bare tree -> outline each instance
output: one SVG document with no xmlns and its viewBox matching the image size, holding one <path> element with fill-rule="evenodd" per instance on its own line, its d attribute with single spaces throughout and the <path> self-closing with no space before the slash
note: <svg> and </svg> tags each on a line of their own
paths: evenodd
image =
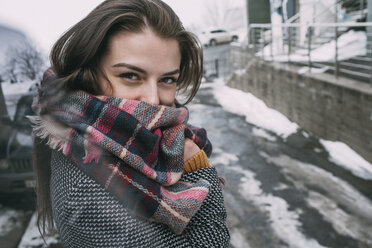
<svg viewBox="0 0 372 248">
<path fill-rule="evenodd" d="M 22 47 L 17 55 L 16 59 L 19 70 L 21 77 L 27 78 L 32 80 L 41 79 L 42 74 L 44 65 L 45 64 L 41 53 L 33 46 L 29 43 L 26 43 L 24 47 Z"/>
<path fill-rule="evenodd" d="M 226 25 L 227 13 L 227 11 L 231 5 L 231 0 L 205 0 L 207 1 L 204 1 L 205 16 L 204 14 L 205 20 L 205 24 L 211 27 L 222 27 Z"/>
<path fill-rule="evenodd" d="M 4 56 L 5 58 L 2 63 L 1 81 L 9 81 L 13 83 L 19 82 L 25 80 L 40 80 L 43 72 L 45 68 L 45 60 L 43 57 L 42 53 L 37 50 L 31 43 L 26 41 L 13 47 L 7 49 L 7 51 Z M 2 89 L 2 84 L 0 84 L 0 124 L 3 119 L 8 116 L 4 95 Z M 6 136 L 2 135 L 7 132 L 5 127 L 2 126 L 0 130 L 0 142 Z"/>
<path fill-rule="evenodd" d="M 232 30 L 234 29 L 241 28 L 245 27 L 247 21 L 246 18 L 246 4 L 245 0 L 203 0 L 204 5 L 203 8 L 204 23 L 207 27 L 220 28 L 224 28 Z"/>
<path fill-rule="evenodd" d="M 6 61 L 4 67 L 4 73 L 6 80 L 11 81 L 9 82 L 14 83 L 18 82 L 17 67 L 16 61 L 16 57 L 8 57 Z"/>
<path fill-rule="evenodd" d="M 5 79 L 13 83 L 25 80 L 40 80 L 45 66 L 45 60 L 41 52 L 36 49 L 36 47 L 29 42 L 24 42 L 20 45 L 15 46 L 17 47 L 10 48 L 6 54 L 6 58 L 4 64 L 4 73 Z"/>
</svg>

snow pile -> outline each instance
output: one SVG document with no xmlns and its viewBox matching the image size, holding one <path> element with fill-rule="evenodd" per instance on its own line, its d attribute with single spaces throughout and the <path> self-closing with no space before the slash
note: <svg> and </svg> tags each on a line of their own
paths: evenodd
<svg viewBox="0 0 372 248">
<path fill-rule="evenodd" d="M 208 86 L 213 88 L 214 94 L 217 100 L 226 110 L 246 117 L 246 121 L 259 127 L 271 131 L 284 138 L 297 131 L 298 125 L 292 122 L 282 114 L 279 112 L 266 106 L 264 102 L 253 95 L 242 91 L 225 86 L 223 82 L 220 81 L 209 85 Z M 354 175 L 367 180 L 372 180 L 372 165 L 344 143 L 321 140 L 320 141 L 328 152 L 329 152 L 331 161 L 353 173 Z M 267 134 L 254 129 L 254 135 L 264 137 L 271 141 L 274 139 Z"/>
<path fill-rule="evenodd" d="M 346 33 L 340 36 L 338 40 L 338 60 L 345 60 L 357 56 L 361 56 L 366 54 L 366 50 L 367 38 L 366 33 L 362 31 L 357 31 L 351 30 Z M 311 53 L 311 59 L 314 61 L 333 61 L 335 57 L 335 52 L 336 44 L 334 40 L 330 41 L 330 42 L 323 45 L 318 48 L 314 49 Z"/>
<path fill-rule="evenodd" d="M 366 55 L 367 51 L 367 37 L 366 32 L 362 31 L 357 31 L 351 30 L 346 33 L 342 34 L 338 39 L 338 60 L 345 60 L 357 56 L 362 56 Z M 336 43 L 333 39 L 329 42 L 324 44 L 319 47 L 312 50 L 310 54 L 311 61 L 316 62 L 331 62 L 335 60 Z M 287 56 L 288 46 L 283 44 L 281 47 L 268 45 L 264 47 L 263 53 L 266 60 L 271 60 L 271 50 L 273 53 L 273 60 L 277 61 L 284 62 L 288 60 L 288 54 Z M 309 59 L 308 54 L 308 50 L 304 49 L 300 49 L 290 55 L 290 60 L 296 62 L 307 62 Z M 262 51 L 256 53 L 256 56 L 262 56 Z"/>
<path fill-rule="evenodd" d="M 225 86 L 223 82 L 220 81 L 212 84 L 207 84 L 213 87 L 214 91 L 214 95 L 219 103 L 228 111 L 241 115 L 246 116 L 246 121 L 255 125 L 271 131 L 282 137 L 286 138 L 291 134 L 296 132 L 298 128 L 298 125 L 290 121 L 289 119 L 279 112 L 266 106 L 266 104 L 261 100 L 249 93 L 242 92 L 242 91 Z"/>
<path fill-rule="evenodd" d="M 347 145 L 343 143 L 324 140 L 319 140 L 322 144 L 329 153 L 331 161 L 353 173 L 354 175 L 362 178 L 368 180 L 372 180 L 372 165 L 364 159 Z"/>
<path fill-rule="evenodd" d="M 32 217 L 26 230 L 22 238 L 18 247 L 19 248 L 40 247 L 44 247 L 44 242 L 38 230 L 36 222 L 37 221 L 37 217 L 36 212 L 35 212 Z M 53 236 L 46 236 L 45 238 L 46 244 L 50 245 L 51 244 L 55 244 L 59 243 L 58 239 L 58 235 L 57 234 Z"/>
</svg>

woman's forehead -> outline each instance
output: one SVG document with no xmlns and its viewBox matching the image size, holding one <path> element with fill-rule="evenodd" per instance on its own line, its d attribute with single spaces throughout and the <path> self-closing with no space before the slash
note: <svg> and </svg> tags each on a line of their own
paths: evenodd
<svg viewBox="0 0 372 248">
<path fill-rule="evenodd" d="M 160 37 L 150 30 L 146 30 L 142 32 L 119 32 L 111 37 L 108 46 L 107 52 L 104 57 L 104 62 L 111 67 L 117 64 L 123 63 L 133 65 L 143 69 L 147 71 L 150 68 L 159 68 L 166 71 L 166 72 L 178 69 L 180 65 L 181 57 L 178 41 L 174 39 L 166 39 Z"/>
</svg>

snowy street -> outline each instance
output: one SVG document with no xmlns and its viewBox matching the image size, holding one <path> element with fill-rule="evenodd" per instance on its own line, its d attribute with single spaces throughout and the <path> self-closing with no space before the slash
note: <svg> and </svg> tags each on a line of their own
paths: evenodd
<svg viewBox="0 0 372 248">
<path fill-rule="evenodd" d="M 266 107 L 261 101 L 250 94 L 227 87 L 218 81 L 214 83 L 203 83 L 201 89 L 190 106 L 190 124 L 205 127 L 213 146 L 211 164 L 217 167 L 219 174 L 227 181 L 224 190 L 225 202 L 228 212 L 228 224 L 231 234 L 231 247 L 239 248 L 258 247 L 372 247 L 372 198 L 371 194 L 372 184 L 372 166 L 343 144 L 320 140 L 302 130 L 279 113 Z M 33 207 L 34 201 L 31 195 L 2 196 L 0 204 L 0 247 L 42 247 L 43 242 L 37 232 Z M 51 237 L 48 241 L 51 247 L 56 247 L 57 237 Z"/>
<path fill-rule="evenodd" d="M 230 229 L 232 247 L 372 247 L 372 198 L 371 165 L 362 159 L 350 149 L 344 147 L 339 144 L 320 140 L 301 130 L 279 113 L 266 107 L 261 101 L 251 95 L 225 86 L 221 83 L 205 84 L 199 92 L 196 103 L 190 106 L 191 123 L 205 127 L 214 146 L 214 150 L 211 160 L 212 164 L 217 167 L 220 175 L 226 179 L 225 200 L 228 211 L 228 224 Z M 338 164 L 330 161 L 346 161 L 347 156 L 352 164 Z M 239 115 L 230 112 L 241 113 Z"/>
</svg>

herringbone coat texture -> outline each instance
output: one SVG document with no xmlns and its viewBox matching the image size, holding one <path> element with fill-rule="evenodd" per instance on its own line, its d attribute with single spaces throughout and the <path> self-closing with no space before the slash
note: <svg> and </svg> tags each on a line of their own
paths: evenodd
<svg viewBox="0 0 372 248">
<path fill-rule="evenodd" d="M 83 248 L 135 247 L 158 248 L 165 247 L 169 248 L 196 247 L 228 247 L 230 235 L 226 225 L 226 210 L 224 206 L 220 183 L 215 167 L 201 169 L 183 175 L 182 180 L 187 182 L 194 183 L 201 179 L 207 180 L 211 184 L 210 191 L 202 206 L 190 221 L 183 234 L 177 235 L 170 228 L 163 224 L 155 223 L 133 216 L 109 193 L 96 182 L 85 174 L 70 160 L 58 151 L 53 151 L 51 163 L 51 192 L 53 213 L 57 229 L 60 235 L 63 247 L 68 248 L 78 247 Z"/>
</svg>

